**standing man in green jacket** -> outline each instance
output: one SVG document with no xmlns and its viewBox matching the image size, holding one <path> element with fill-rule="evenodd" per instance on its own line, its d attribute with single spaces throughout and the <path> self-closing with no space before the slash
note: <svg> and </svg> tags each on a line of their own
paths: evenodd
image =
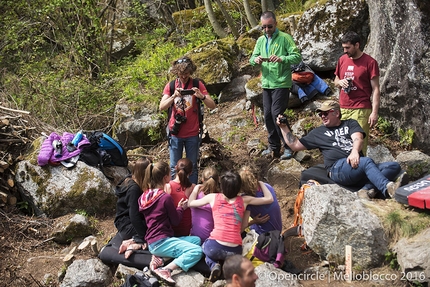
<svg viewBox="0 0 430 287">
<path fill-rule="evenodd" d="M 265 156 L 272 154 L 272 156 L 283 160 L 291 158 L 293 154 L 291 150 L 285 142 L 281 132 L 276 122 L 277 116 L 284 113 L 288 106 L 289 95 L 292 84 L 291 69 L 291 65 L 298 64 L 301 60 L 301 55 L 291 35 L 280 31 L 277 27 L 276 17 L 274 13 L 270 11 L 266 11 L 261 16 L 261 26 L 265 34 L 258 38 L 252 55 L 250 61 L 250 65 L 261 65 L 262 78 L 264 118 L 268 134 L 268 138 L 269 148 L 261 153 Z M 281 156 L 281 140 L 284 147 L 284 152 Z"/>
</svg>

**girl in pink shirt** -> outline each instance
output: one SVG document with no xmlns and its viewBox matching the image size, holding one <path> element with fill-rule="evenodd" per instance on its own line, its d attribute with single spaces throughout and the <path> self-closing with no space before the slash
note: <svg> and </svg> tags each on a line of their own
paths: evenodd
<svg viewBox="0 0 430 287">
<path fill-rule="evenodd" d="M 203 251 L 206 256 L 205 261 L 212 271 L 209 279 L 212 283 L 218 280 L 221 274 L 221 263 L 227 256 L 235 254 L 242 254 L 242 241 L 241 234 L 242 228 L 247 226 L 247 219 L 243 220 L 246 207 L 248 204 L 259 205 L 273 203 L 273 196 L 263 182 L 259 182 L 260 188 L 262 189 L 264 196 L 260 198 L 249 196 L 237 196 L 241 189 L 241 179 L 238 173 L 228 171 L 221 176 L 221 189 L 222 193 L 209 194 L 200 199 L 196 199 L 198 191 L 198 187 L 194 189 L 189 198 L 188 207 L 197 207 L 210 204 L 212 210 L 214 222 L 214 228 L 211 233 L 209 238 L 202 244 Z"/>
</svg>

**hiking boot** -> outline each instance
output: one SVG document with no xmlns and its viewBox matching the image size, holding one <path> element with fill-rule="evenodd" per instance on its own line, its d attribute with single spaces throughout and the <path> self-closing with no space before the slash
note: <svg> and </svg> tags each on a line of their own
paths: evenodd
<svg viewBox="0 0 430 287">
<path fill-rule="evenodd" d="M 278 150 L 273 151 L 269 148 L 265 150 L 261 153 L 262 156 L 267 157 L 278 158 L 280 157 L 280 151 Z"/>
<path fill-rule="evenodd" d="M 218 263 L 217 262 L 211 270 L 211 273 L 209 279 L 212 283 L 217 281 L 220 278 L 221 274 L 221 265 Z"/>
<path fill-rule="evenodd" d="M 400 185 L 400 181 L 398 182 L 391 182 L 391 181 L 387 184 L 386 189 L 386 194 L 387 194 L 392 198 L 394 199 L 395 192 L 398 188 Z"/>
<path fill-rule="evenodd" d="M 160 267 L 164 265 L 164 263 L 163 259 L 157 256 L 153 255 L 152 256 L 149 266 L 150 270 L 153 271 Z"/>
<path fill-rule="evenodd" d="M 176 282 L 172 279 L 171 274 L 171 270 L 166 268 L 159 268 L 152 271 L 153 275 L 159 279 L 165 282 L 170 286 L 175 286 Z"/>
<path fill-rule="evenodd" d="M 293 153 L 291 149 L 285 149 L 283 154 L 284 155 L 280 156 L 280 160 L 284 160 L 289 159 L 293 157 Z"/>
</svg>

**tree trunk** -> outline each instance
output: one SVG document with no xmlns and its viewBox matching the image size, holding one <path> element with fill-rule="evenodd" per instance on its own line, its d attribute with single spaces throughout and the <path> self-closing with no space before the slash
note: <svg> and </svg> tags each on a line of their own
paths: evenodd
<svg viewBox="0 0 430 287">
<path fill-rule="evenodd" d="M 240 35 L 237 29 L 234 21 L 227 11 L 225 9 L 220 0 L 215 0 L 215 1 L 225 18 L 228 24 L 235 39 L 238 39 Z"/>
<path fill-rule="evenodd" d="M 263 13 L 267 11 L 271 11 L 274 12 L 275 8 L 272 0 L 263 0 L 261 1 L 262 11 Z"/>
<path fill-rule="evenodd" d="M 212 8 L 210 0 L 204 0 L 205 8 L 206 11 L 208 15 L 209 20 L 215 32 L 218 36 L 218 37 L 223 38 L 227 37 L 227 34 L 217 21 L 216 16 Z"/>
<path fill-rule="evenodd" d="M 246 15 L 249 23 L 252 28 L 258 25 L 258 21 L 254 16 L 252 13 L 252 10 L 248 0 L 243 0 L 243 3 Z"/>
</svg>

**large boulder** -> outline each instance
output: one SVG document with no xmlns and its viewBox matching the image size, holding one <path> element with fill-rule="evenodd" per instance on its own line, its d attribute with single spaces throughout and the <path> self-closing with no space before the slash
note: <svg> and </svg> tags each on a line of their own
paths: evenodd
<svg viewBox="0 0 430 287">
<path fill-rule="evenodd" d="M 397 254 L 397 260 L 405 277 L 409 281 L 415 282 L 417 281 L 421 283 L 430 282 L 430 250 L 428 247 L 430 240 L 430 227 L 412 238 L 401 238 L 395 246 L 394 250 Z"/>
<path fill-rule="evenodd" d="M 102 287 L 109 286 L 113 280 L 112 273 L 109 267 L 101 262 L 99 259 L 90 259 L 86 260 L 77 260 L 72 263 L 67 269 L 66 275 L 61 283 L 60 287 Z"/>
<path fill-rule="evenodd" d="M 87 165 L 79 160 L 76 166 L 70 169 L 63 166 L 49 166 L 41 167 L 33 163 L 29 160 L 23 160 L 18 163 L 16 167 L 16 174 L 15 179 L 22 198 L 29 202 L 29 206 L 36 215 L 40 215 L 44 214 L 49 216 L 56 217 L 68 214 L 77 210 L 84 210 L 89 214 L 101 214 L 115 210 L 116 198 L 113 191 L 113 185 L 99 169 Z"/>
<path fill-rule="evenodd" d="M 348 245 L 352 247 L 352 258 L 354 266 L 359 266 L 363 268 L 377 267 L 384 262 L 385 254 L 388 250 L 388 243 L 386 239 L 383 227 L 378 217 L 367 208 L 358 197 L 356 193 L 353 193 L 335 184 L 325 184 L 327 185 L 315 186 L 306 189 L 302 209 L 303 224 L 304 236 L 309 247 L 323 258 L 327 258 L 327 260 L 341 264 L 345 264 L 345 246 Z"/>
<path fill-rule="evenodd" d="M 370 33 L 368 43 L 364 51 L 373 56 L 379 63 L 381 71 L 380 85 L 381 89 L 381 103 L 380 114 L 388 118 L 395 123 L 395 127 L 405 132 L 409 129 L 414 131 L 413 145 L 426 152 L 430 151 L 428 143 L 428 135 L 430 131 L 430 126 L 428 125 L 429 111 L 427 107 L 430 100 L 429 92 L 430 88 L 430 52 L 429 47 L 430 31 L 429 27 L 430 19 L 430 2 L 426 0 L 387 0 L 382 6 L 380 1 L 374 0 L 367 0 L 370 14 Z"/>
<path fill-rule="evenodd" d="M 335 69 L 338 59 L 343 53 L 340 39 L 345 32 L 351 30 L 355 31 L 361 35 L 363 39 L 367 39 L 369 32 L 369 12 L 365 1 L 355 0 L 350 1 L 330 0 L 322 4 L 317 4 L 304 12 L 299 21 L 294 36 L 297 45 L 301 51 L 303 59 L 314 71 L 330 71 Z"/>
</svg>

